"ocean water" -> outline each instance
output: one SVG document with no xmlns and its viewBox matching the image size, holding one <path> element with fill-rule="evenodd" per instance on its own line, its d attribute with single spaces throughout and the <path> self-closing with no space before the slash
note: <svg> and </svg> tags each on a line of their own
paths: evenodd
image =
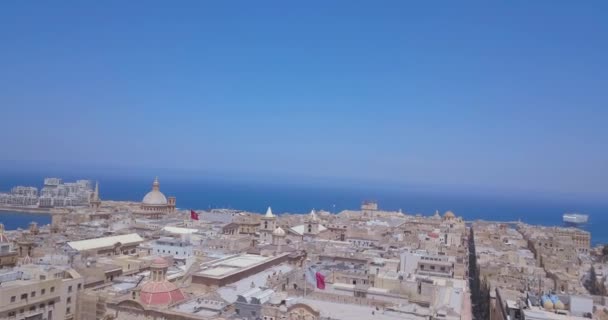
<svg viewBox="0 0 608 320">
<path fill-rule="evenodd" d="M 31 222 L 37 222 L 39 226 L 47 225 L 51 223 L 51 215 L 44 213 L 34 213 L 12 212 L 8 212 L 0 211 L 0 223 L 4 224 L 6 230 L 27 229 Z"/>
<path fill-rule="evenodd" d="M 442 213 L 449 209 L 468 220 L 483 219 L 487 220 L 508 221 L 520 220 L 527 223 L 552 226 L 562 224 L 562 214 L 566 212 L 582 212 L 590 215 L 590 221 L 584 228 L 592 233 L 592 243 L 608 243 L 608 232 L 604 226 L 608 225 L 608 204 L 604 204 L 579 200 L 519 195 L 487 194 L 468 192 L 436 192 L 428 189 L 413 188 L 396 188 L 361 185 L 331 186 L 320 183 L 316 185 L 300 185 L 292 184 L 287 181 L 261 182 L 215 179 L 167 175 L 159 177 L 162 191 L 166 196 L 176 196 L 178 208 L 189 209 L 232 208 L 264 213 L 267 206 L 272 206 L 274 213 L 307 213 L 312 209 L 323 209 L 332 212 L 338 212 L 345 209 L 357 209 L 363 200 L 376 200 L 382 210 L 402 210 L 407 213 L 429 215 L 438 210 Z M 98 180 L 100 184 L 101 199 L 140 201 L 150 189 L 154 176 L 130 174 L 110 175 L 80 175 L 76 177 L 63 174 L 64 181 L 71 181 L 80 178 L 88 178 Z M 50 223 L 50 216 L 42 214 L 38 215 L 0 212 L 0 222 L 4 223 L 7 229 L 26 228 L 31 221 L 36 221 L 40 224 Z M 44 175 L 38 174 L 7 174 L 0 177 L 0 191 L 7 191 L 14 185 L 32 185 L 41 188 Z"/>
</svg>

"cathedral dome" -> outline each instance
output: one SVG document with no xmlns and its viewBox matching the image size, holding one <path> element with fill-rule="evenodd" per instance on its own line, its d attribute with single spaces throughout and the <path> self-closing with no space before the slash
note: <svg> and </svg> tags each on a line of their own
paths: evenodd
<svg viewBox="0 0 608 320">
<path fill-rule="evenodd" d="M 273 231 L 273 235 L 276 236 L 285 236 L 286 234 L 284 230 L 280 227 L 277 228 Z"/>
<path fill-rule="evenodd" d="M 182 291 L 174 284 L 166 280 L 164 281 L 150 281 L 144 284 L 140 292 L 140 300 L 144 305 L 165 306 L 171 305 L 178 302 L 185 300 L 186 298 Z"/>
<path fill-rule="evenodd" d="M 154 181 L 153 184 L 152 191 L 148 192 L 144 197 L 142 201 L 143 204 L 148 205 L 167 205 L 167 200 L 165 196 L 159 189 L 160 185 L 157 177 Z"/>
<path fill-rule="evenodd" d="M 167 200 L 163 193 L 159 191 L 151 191 L 145 195 L 142 201 L 142 203 L 149 205 L 165 205 L 167 204 Z"/>
<path fill-rule="evenodd" d="M 161 257 L 156 257 L 150 265 L 151 279 L 144 284 L 141 289 L 139 299 L 142 304 L 149 306 L 163 306 L 165 307 L 182 301 L 186 299 L 186 297 L 182 291 L 174 284 L 170 282 L 166 279 L 166 272 L 169 266 L 169 262 Z"/>
<path fill-rule="evenodd" d="M 161 257 L 158 257 L 154 259 L 151 264 L 151 268 L 162 269 L 168 268 L 169 266 L 167 260 Z"/>
</svg>

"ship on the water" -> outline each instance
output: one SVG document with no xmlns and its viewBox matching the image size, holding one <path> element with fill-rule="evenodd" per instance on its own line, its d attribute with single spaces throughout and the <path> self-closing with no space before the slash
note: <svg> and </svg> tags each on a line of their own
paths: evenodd
<svg viewBox="0 0 608 320">
<path fill-rule="evenodd" d="M 573 213 L 566 213 L 564 214 L 563 215 L 563 221 L 565 225 L 570 226 L 578 226 L 586 224 L 588 221 L 589 216 L 587 214 Z"/>
</svg>

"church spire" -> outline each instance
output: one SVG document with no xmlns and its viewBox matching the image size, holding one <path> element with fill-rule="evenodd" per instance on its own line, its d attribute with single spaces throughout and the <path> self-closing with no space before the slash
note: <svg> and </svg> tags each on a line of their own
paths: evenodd
<svg viewBox="0 0 608 320">
<path fill-rule="evenodd" d="M 94 200 L 97 201 L 99 200 L 99 185 L 97 181 L 96 182 L 94 193 Z"/>
<path fill-rule="evenodd" d="M 158 178 L 158 176 L 156 176 L 152 186 L 152 189 L 156 191 L 159 191 L 160 185 Z"/>
<path fill-rule="evenodd" d="M 309 217 L 310 221 L 317 221 L 317 216 L 315 210 L 313 210 L 315 209 L 311 210 Z"/>
<path fill-rule="evenodd" d="M 269 206 L 266 212 L 265 217 L 268 218 L 272 218 L 274 217 L 274 213 L 273 215 L 272 210 L 270 206 Z"/>
<path fill-rule="evenodd" d="M 99 195 L 99 185 L 97 181 L 96 182 L 95 189 L 92 195 L 90 202 L 90 206 L 94 208 L 99 208 L 101 201 Z"/>
</svg>

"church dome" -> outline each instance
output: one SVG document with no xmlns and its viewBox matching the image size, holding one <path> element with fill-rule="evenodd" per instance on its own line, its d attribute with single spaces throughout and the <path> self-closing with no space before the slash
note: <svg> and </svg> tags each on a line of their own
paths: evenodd
<svg viewBox="0 0 608 320">
<path fill-rule="evenodd" d="M 150 281 L 144 284 L 140 292 L 140 300 L 144 305 L 167 306 L 185 300 L 186 298 L 182 291 L 174 284 L 166 280 L 162 281 Z"/>
<path fill-rule="evenodd" d="M 144 197 L 142 201 L 143 204 L 148 205 L 167 205 L 167 200 L 165 196 L 159 189 L 160 185 L 157 177 L 154 181 L 153 184 L 152 191 L 148 192 Z"/>
<path fill-rule="evenodd" d="M 446 218 L 455 218 L 455 214 L 451 211 L 447 211 L 444 216 Z"/>
<path fill-rule="evenodd" d="M 150 267 L 151 275 L 151 279 L 144 284 L 141 289 L 139 299 L 142 304 L 149 306 L 161 306 L 165 307 L 182 301 L 186 299 L 186 297 L 182 291 L 174 284 L 170 282 L 166 279 L 166 271 L 169 266 L 169 262 L 161 257 L 157 257 L 152 262 Z"/>
<path fill-rule="evenodd" d="M 149 205 L 165 205 L 167 204 L 167 200 L 163 193 L 159 191 L 153 191 L 155 190 L 148 192 L 144 197 L 142 201 L 142 203 Z"/>
<path fill-rule="evenodd" d="M 273 235 L 276 236 L 285 236 L 286 234 L 284 230 L 280 227 L 277 228 L 273 231 Z"/>
<path fill-rule="evenodd" d="M 165 269 L 169 267 L 167 260 L 161 257 L 158 257 L 154 259 L 151 264 L 151 268 L 161 269 Z"/>
</svg>

